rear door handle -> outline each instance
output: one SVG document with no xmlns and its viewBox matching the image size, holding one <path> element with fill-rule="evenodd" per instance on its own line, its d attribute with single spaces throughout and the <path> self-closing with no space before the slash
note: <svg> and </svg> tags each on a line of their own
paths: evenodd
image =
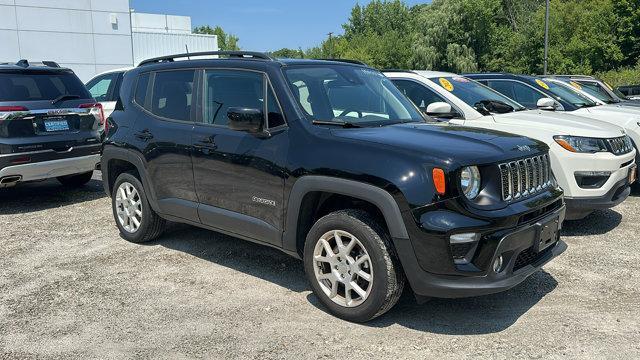
<svg viewBox="0 0 640 360">
<path fill-rule="evenodd" d="M 147 129 L 144 130 L 135 134 L 135 137 L 141 140 L 146 141 L 147 141 L 153 138 L 154 137 L 152 133 Z"/>
</svg>

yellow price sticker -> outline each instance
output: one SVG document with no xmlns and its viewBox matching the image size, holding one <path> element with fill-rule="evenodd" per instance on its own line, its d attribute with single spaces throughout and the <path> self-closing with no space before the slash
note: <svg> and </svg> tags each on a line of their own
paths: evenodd
<svg viewBox="0 0 640 360">
<path fill-rule="evenodd" d="M 454 90 L 454 87 L 452 83 L 446 79 L 444 78 L 439 78 L 439 81 L 442 87 L 448 91 L 451 92 Z"/>
<path fill-rule="evenodd" d="M 576 82 L 574 81 L 570 81 L 570 85 L 571 85 L 575 88 L 579 90 L 582 90 L 582 86 Z"/>
<path fill-rule="evenodd" d="M 538 85 L 547 90 L 551 89 L 550 88 L 546 83 L 539 79 L 536 79 L 535 81 Z"/>
</svg>

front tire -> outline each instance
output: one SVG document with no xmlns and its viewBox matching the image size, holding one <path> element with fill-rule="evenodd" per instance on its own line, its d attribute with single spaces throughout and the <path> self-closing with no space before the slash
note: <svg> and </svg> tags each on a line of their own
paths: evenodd
<svg viewBox="0 0 640 360">
<path fill-rule="evenodd" d="M 366 212 L 358 210 L 342 210 L 324 216 L 315 223 L 307 235 L 304 251 L 304 260 L 305 272 L 315 294 L 323 304 L 335 315 L 346 320 L 356 322 L 366 322 L 385 313 L 395 305 L 401 296 L 405 281 L 403 272 L 389 236 L 379 222 Z"/>
<path fill-rule="evenodd" d="M 93 171 L 90 172 L 59 177 L 57 179 L 61 184 L 67 187 L 76 188 L 81 187 L 85 185 L 92 179 L 93 175 Z"/>
<path fill-rule="evenodd" d="M 112 208 L 115 221 L 122 237 L 128 241 L 136 243 L 142 243 L 154 240 L 161 235 L 164 230 L 166 224 L 165 220 L 161 218 L 154 212 L 149 203 L 144 189 L 142 183 L 132 173 L 123 173 L 118 176 L 113 187 L 112 194 Z"/>
</svg>

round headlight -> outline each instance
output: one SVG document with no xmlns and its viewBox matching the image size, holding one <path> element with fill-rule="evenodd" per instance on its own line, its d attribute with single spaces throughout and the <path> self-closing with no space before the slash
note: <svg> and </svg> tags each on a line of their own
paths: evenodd
<svg viewBox="0 0 640 360">
<path fill-rule="evenodd" d="M 475 166 L 471 166 L 462 168 L 460 179 L 460 184 L 463 192 L 466 197 L 471 200 L 475 198 L 479 194 L 481 182 L 481 178 L 479 169 Z"/>
</svg>

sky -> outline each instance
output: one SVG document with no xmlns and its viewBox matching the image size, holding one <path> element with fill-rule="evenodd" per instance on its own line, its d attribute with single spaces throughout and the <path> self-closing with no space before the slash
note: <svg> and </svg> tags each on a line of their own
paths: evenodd
<svg viewBox="0 0 640 360">
<path fill-rule="evenodd" d="M 363 6 L 369 0 L 208 0 L 182 0 L 178 1 L 162 0 L 131 0 L 130 5 L 137 12 L 190 16 L 194 27 L 202 25 L 221 26 L 226 32 L 234 34 L 240 38 L 240 47 L 245 50 L 260 51 L 273 51 L 284 47 L 296 49 L 300 47 L 305 49 L 318 45 L 331 32 L 338 34 L 342 33 L 341 25 L 347 22 L 352 8 L 358 2 Z M 425 0 L 405 0 L 405 4 L 412 5 L 431 1 Z"/>
</svg>

